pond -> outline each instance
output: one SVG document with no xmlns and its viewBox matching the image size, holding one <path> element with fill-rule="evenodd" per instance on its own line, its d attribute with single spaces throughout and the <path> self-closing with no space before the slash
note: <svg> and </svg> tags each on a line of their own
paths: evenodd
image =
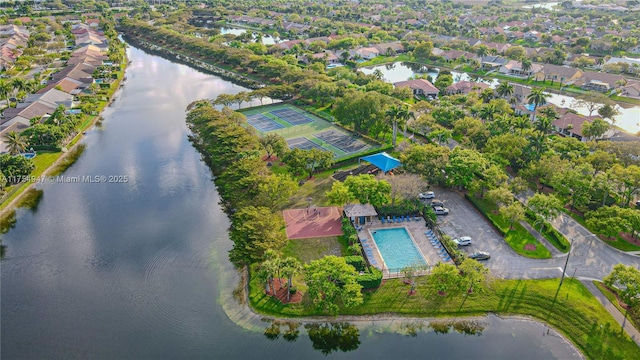
<svg viewBox="0 0 640 360">
<path fill-rule="evenodd" d="M 38 183 L 37 187 L 45 192 L 35 210 L 18 209 L 16 226 L 2 237 L 8 253 L 2 263 L 0 302 L 2 347 L 0 356 L 3 360 L 54 358 L 131 359 L 280 359 L 284 358 L 325 359 L 329 353 L 338 358 L 371 359 L 424 358 L 516 358 L 523 360 L 580 358 L 572 346 L 552 331 L 548 336 L 544 325 L 536 322 L 489 317 L 464 325 L 461 333 L 452 329 L 448 335 L 427 330 L 421 322 L 395 320 L 378 323 L 365 319 L 354 324 L 302 324 L 283 325 L 277 329 L 252 313 L 233 296 L 240 277 L 226 257 L 231 245 L 228 235 L 229 220 L 219 205 L 219 199 L 210 171 L 188 139 L 189 131 L 185 123 L 185 108 L 191 101 L 248 90 L 224 80 L 130 47 L 126 83 L 117 94 L 117 100 L 102 115 L 104 121 L 85 136 L 86 151 L 64 176 L 115 177 L 115 182 Z"/>
<path fill-rule="evenodd" d="M 404 62 L 397 62 L 391 64 L 379 65 L 370 67 L 360 68 L 359 70 L 366 74 L 371 74 L 378 69 L 382 72 L 385 81 L 393 83 L 407 80 L 416 75 L 421 75 L 426 74 L 432 77 L 434 82 L 438 74 L 438 69 L 425 66 L 420 64 Z M 467 73 L 455 71 L 451 71 L 454 83 L 461 81 L 470 81 L 471 77 Z M 479 81 L 484 82 L 494 87 L 500 82 L 497 80 L 487 80 L 479 79 Z"/>
<path fill-rule="evenodd" d="M 220 30 L 221 34 L 227 34 L 240 35 L 247 32 L 247 29 L 239 28 L 225 27 L 221 27 Z M 277 39 L 277 41 L 277 42 L 281 42 L 288 41 L 288 39 L 278 38 L 276 39 L 269 34 L 264 33 L 263 35 L 262 33 L 262 43 L 266 45 L 271 45 L 275 44 Z"/>
</svg>

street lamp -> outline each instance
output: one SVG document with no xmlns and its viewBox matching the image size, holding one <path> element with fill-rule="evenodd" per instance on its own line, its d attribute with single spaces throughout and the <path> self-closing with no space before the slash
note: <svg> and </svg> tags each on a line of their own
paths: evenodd
<svg viewBox="0 0 640 360">
<path fill-rule="evenodd" d="M 573 247 L 574 238 L 572 238 L 570 243 L 570 247 L 569 251 L 567 255 L 567 259 L 566 259 L 562 274 L 558 289 L 558 292 L 563 282 L 568 264 L 569 259 L 571 254 L 571 249 L 572 251 Z"/>
</svg>

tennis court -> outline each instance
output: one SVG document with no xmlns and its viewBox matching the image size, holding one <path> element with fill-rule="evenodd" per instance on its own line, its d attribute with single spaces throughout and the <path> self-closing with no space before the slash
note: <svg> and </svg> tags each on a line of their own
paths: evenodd
<svg viewBox="0 0 640 360">
<path fill-rule="evenodd" d="M 258 113 L 257 114 L 247 115 L 247 122 L 252 126 L 258 130 L 263 132 L 270 131 L 283 128 L 285 127 L 262 114 Z"/>
<path fill-rule="evenodd" d="M 367 147 L 367 144 L 361 141 L 356 139 L 353 135 L 348 135 L 338 131 L 334 130 L 329 130 L 324 132 L 316 133 L 314 136 L 326 142 L 347 153 L 353 153 L 361 151 Z"/>
<path fill-rule="evenodd" d="M 284 108 L 282 109 L 278 109 L 270 111 L 270 113 L 279 118 L 293 125 L 299 125 L 313 122 L 314 120 L 307 116 L 289 108 Z"/>
<path fill-rule="evenodd" d="M 287 140 L 287 143 L 290 149 L 298 148 L 299 149 L 304 150 L 308 150 L 314 148 L 322 150 L 327 150 L 320 146 L 321 145 L 316 144 L 304 137 L 297 137 L 299 138 L 295 138 Z"/>
</svg>

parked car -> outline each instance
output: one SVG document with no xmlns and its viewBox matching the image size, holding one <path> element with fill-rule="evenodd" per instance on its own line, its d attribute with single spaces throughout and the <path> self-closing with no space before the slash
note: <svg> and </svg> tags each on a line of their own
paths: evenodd
<svg viewBox="0 0 640 360">
<path fill-rule="evenodd" d="M 421 193 L 418 195 L 419 199 L 431 199 L 435 197 L 435 195 L 433 191 L 428 191 L 424 193 Z"/>
<path fill-rule="evenodd" d="M 441 206 L 435 206 L 437 207 L 433 207 L 433 209 L 436 215 L 448 215 L 449 213 L 449 209 L 445 208 Z"/>
<path fill-rule="evenodd" d="M 471 245 L 472 241 L 472 239 L 468 236 L 464 236 L 453 240 L 456 245 L 459 246 L 466 246 Z"/>
<path fill-rule="evenodd" d="M 430 205 L 433 207 L 444 207 L 444 203 L 440 200 L 437 200 L 435 199 L 431 201 Z"/>
<path fill-rule="evenodd" d="M 489 253 L 482 251 L 478 251 L 468 255 L 469 258 L 477 260 L 486 260 L 490 259 L 491 255 Z"/>
</svg>

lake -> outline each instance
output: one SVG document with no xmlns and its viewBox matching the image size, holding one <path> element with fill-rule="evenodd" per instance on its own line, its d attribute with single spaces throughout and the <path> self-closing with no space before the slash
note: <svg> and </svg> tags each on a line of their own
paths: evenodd
<svg viewBox="0 0 640 360">
<path fill-rule="evenodd" d="M 231 245 L 228 235 L 229 220 L 218 204 L 219 198 L 209 170 L 188 139 L 189 132 L 185 124 L 185 108 L 191 101 L 248 90 L 221 79 L 130 47 L 127 52 L 131 63 L 126 73 L 127 82 L 117 94 L 116 101 L 103 112 L 104 121 L 85 136 L 86 151 L 74 165 L 65 172 L 64 176 L 121 176 L 121 183 L 55 183 L 38 185 L 45 193 L 35 210 L 18 209 L 16 226 L 2 237 L 8 255 L 2 262 L 0 306 L 1 313 L 2 359 L 224 359 L 281 358 L 326 359 L 325 353 L 343 359 L 447 358 L 502 359 L 564 359 L 579 358 L 573 347 L 553 332 L 545 336 L 546 327 L 541 323 L 490 316 L 481 320 L 482 335 L 464 335 L 453 331 L 446 335 L 419 330 L 419 324 L 407 320 L 376 323 L 364 320 L 356 324 L 319 324 L 303 326 L 285 336 L 263 335 L 264 329 L 270 326 L 236 301 L 232 293 L 240 278 L 226 257 Z"/>
</svg>

